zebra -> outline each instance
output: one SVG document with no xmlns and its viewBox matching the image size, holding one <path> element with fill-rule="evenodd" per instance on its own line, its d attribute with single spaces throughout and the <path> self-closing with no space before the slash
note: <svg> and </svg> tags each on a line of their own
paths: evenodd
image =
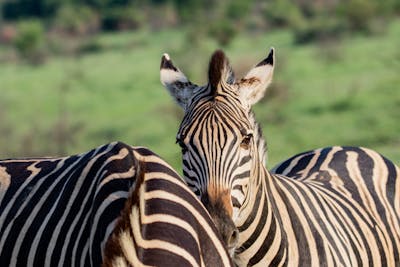
<svg viewBox="0 0 400 267">
<path fill-rule="evenodd" d="M 209 63 L 208 82 L 205 86 L 199 86 L 189 81 L 186 77 L 172 62 L 168 54 L 164 54 L 161 61 L 160 74 L 161 82 L 185 112 L 177 134 L 176 141 L 182 149 L 183 173 L 184 179 L 208 210 L 238 266 L 400 266 L 400 169 L 391 162 L 373 151 L 359 148 L 343 149 L 331 148 L 332 154 L 328 153 L 322 163 L 318 163 L 323 157 L 313 157 L 310 165 L 302 165 L 307 155 L 296 157 L 276 169 L 277 174 L 269 172 L 266 167 L 266 146 L 261 130 L 250 107 L 262 98 L 266 89 L 271 82 L 274 68 L 274 49 L 272 48 L 267 57 L 250 70 L 241 80 L 236 81 L 228 60 L 221 50 L 214 52 Z M 296 167 L 291 170 L 289 166 L 299 166 L 297 172 L 302 178 L 290 177 L 282 174 L 294 175 Z"/>
<path fill-rule="evenodd" d="M 229 266 L 233 266 L 231 259 L 213 223 L 206 210 L 182 179 L 165 161 L 146 148 L 136 148 L 134 152 L 140 163 L 134 192 L 129 196 L 122 213 L 105 248 L 105 258 L 102 267 L 115 266 Z"/>
<path fill-rule="evenodd" d="M 171 249 L 162 248 L 154 253 L 147 252 L 145 247 L 139 251 L 139 259 L 147 261 L 147 257 L 154 256 L 154 260 L 160 260 L 160 251 L 164 249 L 171 258 L 176 251 L 175 262 L 181 261 L 183 266 L 189 266 L 191 262 L 195 266 L 229 266 L 229 257 L 208 215 L 193 195 L 184 192 L 185 186 L 173 169 L 159 157 L 148 149 L 137 147 L 132 147 L 120 142 L 113 142 L 79 155 L 57 158 L 44 158 L 12 159 L 0 161 L 0 266 L 100 266 L 104 259 L 109 259 L 116 249 L 108 248 L 109 240 L 124 223 L 129 223 L 126 211 L 137 197 L 143 202 L 142 188 L 153 186 L 151 179 L 159 176 L 164 183 L 153 185 L 163 194 L 176 195 L 175 205 L 165 206 L 172 209 L 165 212 L 162 200 L 154 200 L 144 199 L 145 204 L 154 203 L 154 210 L 150 210 L 146 207 L 145 212 L 166 213 L 164 217 L 174 218 L 171 225 L 177 221 L 184 223 L 181 228 L 174 229 L 172 239 L 163 243 L 175 242 Z M 142 237 L 156 242 L 167 235 L 157 228 L 150 230 Z M 123 266 L 124 258 L 119 257 L 116 262 L 108 262 L 108 266 Z M 144 177 L 144 182 L 139 183 L 141 188 L 135 191 L 136 177 Z M 125 250 L 127 259 L 136 252 L 128 246 Z M 203 229 L 197 225 L 189 229 L 188 224 L 201 221 Z M 187 200 L 185 207 L 179 198 L 183 195 Z M 168 182 L 176 184 L 174 188 L 166 188 Z M 142 213 L 139 218 L 145 221 L 147 215 Z M 158 218 L 149 216 L 150 221 Z M 183 208 L 189 208 L 193 213 L 189 212 Z M 143 212 L 142 206 L 138 209 Z M 137 229 L 132 228 L 135 234 Z"/>
</svg>

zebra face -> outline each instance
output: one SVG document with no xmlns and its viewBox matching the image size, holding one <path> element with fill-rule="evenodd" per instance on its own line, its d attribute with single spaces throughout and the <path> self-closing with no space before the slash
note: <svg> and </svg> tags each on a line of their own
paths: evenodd
<svg viewBox="0 0 400 267">
<path fill-rule="evenodd" d="M 246 195 L 254 159 L 253 155 L 256 149 L 254 138 L 254 127 L 243 108 L 239 110 L 229 103 L 238 101 L 234 97 L 227 103 L 217 97 L 213 100 L 201 101 L 193 107 L 194 112 L 201 110 L 201 114 L 190 112 L 186 113 L 177 135 L 177 142 L 182 149 L 183 167 L 184 177 L 189 185 L 206 206 L 210 206 L 209 210 L 213 210 L 217 206 L 224 210 L 227 216 L 234 219 L 243 203 Z"/>
<path fill-rule="evenodd" d="M 232 71 L 227 59 L 222 51 L 215 52 L 211 59 L 208 72 L 209 82 L 206 86 L 198 86 L 190 82 L 179 69 L 174 66 L 168 55 L 163 56 L 161 64 L 161 80 L 180 106 L 186 111 L 177 135 L 177 142 L 182 149 L 184 178 L 202 202 L 209 212 L 228 247 L 233 249 L 238 241 L 238 231 L 234 223 L 240 215 L 241 210 L 249 195 L 253 191 L 252 186 L 257 167 L 264 158 L 264 142 L 261 137 L 261 132 L 251 112 L 251 106 L 259 100 L 263 95 L 267 86 L 271 81 L 273 69 L 273 51 L 272 49 L 267 58 L 254 67 L 244 78 L 236 82 Z"/>
</svg>

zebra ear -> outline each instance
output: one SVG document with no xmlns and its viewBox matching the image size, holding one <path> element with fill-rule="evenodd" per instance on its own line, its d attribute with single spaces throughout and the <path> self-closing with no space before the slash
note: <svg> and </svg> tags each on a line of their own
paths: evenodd
<svg viewBox="0 0 400 267">
<path fill-rule="evenodd" d="M 161 60 L 160 73 L 160 78 L 161 82 L 168 90 L 177 103 L 185 110 L 187 102 L 191 99 L 194 94 L 195 90 L 198 86 L 190 82 L 182 72 L 178 68 L 174 66 L 168 54 L 164 54 Z"/>
<path fill-rule="evenodd" d="M 246 101 L 250 106 L 256 103 L 263 97 L 266 90 L 272 80 L 274 65 L 274 48 L 271 49 L 267 57 L 259 63 L 247 73 L 245 77 L 240 80 L 237 84 L 239 89 L 239 93 L 242 99 Z"/>
</svg>

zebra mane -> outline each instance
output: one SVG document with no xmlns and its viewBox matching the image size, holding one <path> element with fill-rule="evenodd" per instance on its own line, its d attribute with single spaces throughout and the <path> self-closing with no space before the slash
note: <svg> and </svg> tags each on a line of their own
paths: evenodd
<svg viewBox="0 0 400 267">
<path fill-rule="evenodd" d="M 265 167 L 268 159 L 268 148 L 267 143 L 263 135 L 262 127 L 260 125 L 256 120 L 255 117 L 254 112 L 250 110 L 249 115 L 250 122 L 254 125 L 255 130 L 253 134 L 257 146 L 257 150 L 259 154 L 259 158 L 260 162 L 262 162 Z"/>
<path fill-rule="evenodd" d="M 215 51 L 210 60 L 208 74 L 209 84 L 211 87 L 211 94 L 215 96 L 218 94 L 218 86 L 221 82 L 225 82 L 229 84 L 233 84 L 235 80 L 234 74 L 227 58 L 222 50 Z"/>
</svg>

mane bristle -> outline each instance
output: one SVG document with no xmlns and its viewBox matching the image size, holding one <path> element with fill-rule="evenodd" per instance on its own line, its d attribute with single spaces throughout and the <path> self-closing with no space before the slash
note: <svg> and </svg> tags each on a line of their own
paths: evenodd
<svg viewBox="0 0 400 267">
<path fill-rule="evenodd" d="M 209 65 L 209 69 L 208 73 L 209 83 L 212 89 L 212 91 L 215 95 L 219 82 L 220 83 L 223 74 L 227 59 L 223 51 L 222 50 L 219 50 L 215 51 L 211 58 Z"/>
</svg>

